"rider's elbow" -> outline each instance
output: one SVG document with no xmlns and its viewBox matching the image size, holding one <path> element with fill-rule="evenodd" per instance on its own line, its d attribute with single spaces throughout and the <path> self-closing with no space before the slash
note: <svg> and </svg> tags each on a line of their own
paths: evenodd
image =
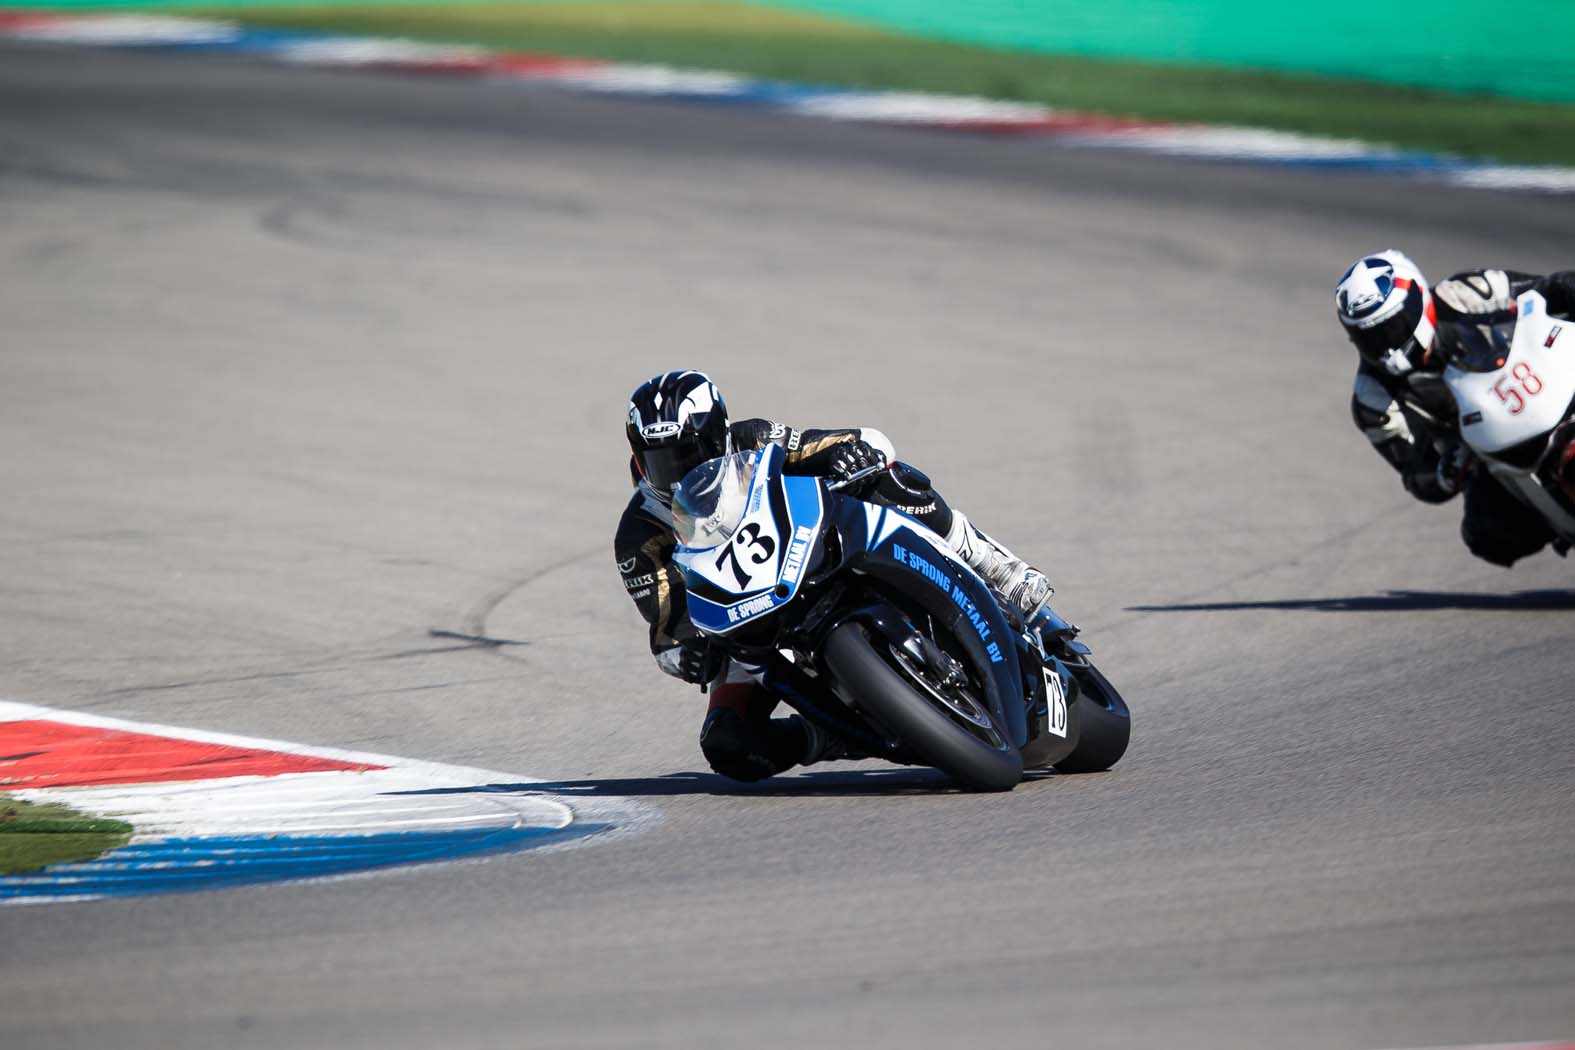
<svg viewBox="0 0 1575 1050">
<path fill-rule="evenodd" d="M 873 428 L 865 428 L 861 427 L 859 431 L 860 439 L 864 441 L 883 454 L 888 463 L 895 461 L 896 457 L 894 445 L 888 437 L 880 430 Z"/>
</svg>

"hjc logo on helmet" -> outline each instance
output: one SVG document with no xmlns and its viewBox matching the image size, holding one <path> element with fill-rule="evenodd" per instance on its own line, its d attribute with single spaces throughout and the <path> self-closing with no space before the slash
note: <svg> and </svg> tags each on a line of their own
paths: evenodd
<svg viewBox="0 0 1575 1050">
<path fill-rule="evenodd" d="M 677 436 L 681 433 L 682 425 L 674 421 L 660 421 L 643 426 L 640 431 L 641 436 L 648 440 L 663 440 Z"/>
</svg>

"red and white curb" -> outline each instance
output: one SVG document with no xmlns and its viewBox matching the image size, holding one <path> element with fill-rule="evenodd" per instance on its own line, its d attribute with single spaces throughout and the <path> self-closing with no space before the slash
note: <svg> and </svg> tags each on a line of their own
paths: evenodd
<svg viewBox="0 0 1575 1050">
<path fill-rule="evenodd" d="M 52 866 L 37 874 L 0 877 L 0 904 L 75 900 L 210 888 L 348 873 L 552 845 L 649 821 L 648 808 L 620 799 L 575 799 L 573 806 L 536 789 L 541 782 L 497 771 L 130 721 L 0 701 L 0 791 L 30 802 L 62 803 L 87 814 L 129 822 L 136 830 L 128 845 L 95 861 Z"/>
<path fill-rule="evenodd" d="M 1071 145 L 1125 149 L 1194 158 L 1332 170 L 1358 170 L 1430 179 L 1473 188 L 1575 193 L 1575 168 L 1478 163 L 1447 155 L 1397 149 L 1371 143 L 1247 127 L 1183 124 L 1127 119 L 1019 102 L 921 92 L 865 91 L 759 79 L 738 74 L 387 38 L 251 29 L 233 22 L 144 14 L 72 15 L 0 8 L 0 39 L 56 44 L 227 52 L 293 65 L 401 71 L 554 85 L 573 90 L 625 96 L 763 107 L 819 119 L 1044 138 Z"/>
</svg>

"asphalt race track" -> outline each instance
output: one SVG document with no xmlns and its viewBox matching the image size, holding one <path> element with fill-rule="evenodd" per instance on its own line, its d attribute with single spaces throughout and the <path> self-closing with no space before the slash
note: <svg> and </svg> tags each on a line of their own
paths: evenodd
<svg viewBox="0 0 1575 1050">
<path fill-rule="evenodd" d="M 1458 191 L 1375 177 L 1217 165 L 411 77 L 296 71 L 205 58 L 4 48 L 0 71 L 0 698 L 552 777 L 566 796 L 632 796 L 661 814 L 653 827 L 571 849 L 311 884 L 0 911 L 0 1046 L 26 1047 L 997 1047 L 1376 1048 L 1548 1039 L 1575 1034 L 1575 566 L 1547 552 L 1508 572 L 1472 560 L 1457 539 L 1459 507 L 1414 504 L 1347 420 L 1351 356 L 1332 316 L 1332 282 L 1357 253 L 1398 245 L 1437 276 L 1478 263 L 1539 270 L 1575 265 L 1575 204 L 1565 198 Z M 656 671 L 611 561 L 610 533 L 628 489 L 621 429 L 628 389 L 674 365 L 711 370 L 735 410 L 810 425 L 878 425 L 972 517 L 1042 565 L 1135 713 L 1135 746 L 1111 774 L 1040 779 L 1004 796 L 958 795 L 927 771 L 837 765 L 743 789 L 706 773 L 695 743 L 703 700 Z M 488 646 L 429 635 L 432 628 L 508 641 Z"/>
</svg>

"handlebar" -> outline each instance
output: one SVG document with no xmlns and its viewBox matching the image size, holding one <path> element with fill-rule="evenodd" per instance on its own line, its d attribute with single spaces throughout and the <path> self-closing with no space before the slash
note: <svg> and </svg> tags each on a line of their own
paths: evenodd
<svg viewBox="0 0 1575 1050">
<path fill-rule="evenodd" d="M 876 474 L 890 470 L 892 465 L 888 463 L 881 463 L 861 470 L 840 481 L 828 483 L 827 488 L 829 492 L 837 492 L 850 487 Z"/>
</svg>

